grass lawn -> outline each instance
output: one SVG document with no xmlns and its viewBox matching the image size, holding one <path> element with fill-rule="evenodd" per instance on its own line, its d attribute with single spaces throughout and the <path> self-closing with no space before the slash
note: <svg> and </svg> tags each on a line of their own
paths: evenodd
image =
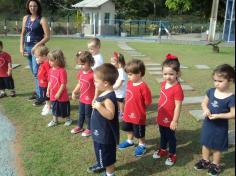
<svg viewBox="0 0 236 176">
<path fill-rule="evenodd" d="M 17 97 L 13 98 L 5 98 L 0 100 L 0 106 L 1 110 L 13 123 L 17 128 L 17 136 L 21 150 L 19 155 L 23 162 L 24 171 L 26 176 L 89 176 L 86 170 L 89 165 L 95 163 L 95 158 L 91 138 L 84 138 L 79 135 L 74 135 L 70 134 L 70 130 L 76 125 L 78 108 L 76 101 L 71 101 L 71 116 L 75 123 L 70 127 L 64 127 L 62 123 L 53 129 L 45 127 L 52 117 L 42 117 L 40 114 L 42 107 L 33 107 L 31 102 L 26 100 L 33 90 L 33 79 L 29 69 L 23 69 L 27 64 L 27 60 L 19 54 L 19 38 L 9 37 L 0 39 L 4 42 L 5 50 L 11 53 L 14 63 L 18 63 L 22 65 L 14 70 L 13 74 L 16 86 Z M 178 160 L 175 166 L 170 168 L 165 166 L 164 159 L 158 160 L 153 160 L 151 156 L 159 143 L 160 136 L 155 124 L 155 118 L 157 113 L 156 104 L 160 89 L 160 85 L 155 81 L 154 77 L 147 73 L 145 79 L 150 86 L 153 94 L 153 104 L 148 110 L 148 115 L 146 135 L 148 150 L 146 154 L 140 158 L 133 157 L 133 148 L 117 153 L 116 176 L 188 176 L 207 175 L 207 172 L 196 172 L 193 168 L 194 163 L 200 158 L 201 148 L 199 142 L 201 123 L 196 121 L 187 111 L 194 109 L 200 109 L 200 105 L 185 105 L 182 110 L 178 129 L 176 134 L 177 138 L 177 156 Z M 200 64 L 206 64 L 213 68 L 218 64 L 227 63 L 234 65 L 235 48 L 221 48 L 221 53 L 217 54 L 213 53 L 210 47 L 204 46 L 179 45 L 169 44 L 145 43 L 138 43 L 130 42 L 129 45 L 145 54 L 149 56 L 151 62 L 161 63 L 166 54 L 170 52 L 180 57 L 181 64 L 190 68 L 182 70 L 182 78 L 189 84 L 197 90 L 185 93 L 185 96 L 200 96 L 204 95 L 206 90 L 213 85 L 211 78 L 211 74 L 212 70 L 197 70 L 193 65 Z M 70 93 L 76 84 L 76 74 L 74 56 L 78 50 L 86 49 L 87 40 L 71 39 L 57 39 L 51 39 L 48 44 L 49 48 L 61 48 L 64 52 L 67 59 L 67 67 L 69 84 L 67 85 Z M 231 147 L 223 156 L 222 161 L 225 165 L 222 175 L 234 175 L 235 167 L 235 148 Z M 109 41 L 102 41 L 102 47 L 101 52 L 108 62 L 114 50 L 120 50 L 115 42 Z M 121 132 L 121 141 L 127 138 L 125 133 Z M 234 128 L 234 120 L 230 120 L 230 128 Z M 126 60 L 132 59 L 125 52 Z"/>
</svg>

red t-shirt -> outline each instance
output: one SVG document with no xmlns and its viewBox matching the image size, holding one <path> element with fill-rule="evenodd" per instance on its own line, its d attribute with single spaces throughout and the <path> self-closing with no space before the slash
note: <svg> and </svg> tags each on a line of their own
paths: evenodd
<svg viewBox="0 0 236 176">
<path fill-rule="evenodd" d="M 82 70 L 79 71 L 77 76 L 77 80 L 81 81 L 80 82 L 80 102 L 84 103 L 85 104 L 92 104 L 92 101 L 94 97 L 95 93 L 94 77 L 94 73 L 92 69 L 86 73 Z"/>
<path fill-rule="evenodd" d="M 42 87 L 47 87 L 48 85 L 48 75 L 50 67 L 48 60 L 46 60 L 41 64 L 40 65 L 38 71 L 38 76 L 39 86 Z"/>
<path fill-rule="evenodd" d="M 145 125 L 146 121 L 146 107 L 150 105 L 152 102 L 151 92 L 149 88 L 146 83 L 143 82 L 138 85 L 133 85 L 133 82 L 129 81 L 128 80 L 126 92 L 125 105 L 123 119 L 126 122 L 139 125 Z"/>
<path fill-rule="evenodd" d="M 52 68 L 49 70 L 49 74 L 50 90 L 50 101 L 56 101 L 55 96 L 59 89 L 62 83 L 63 84 L 67 85 L 67 73 L 65 69 L 63 68 Z M 61 102 L 65 102 L 69 101 L 69 97 L 67 92 L 67 88 L 65 88 L 62 93 L 58 100 L 57 101 Z"/>
<path fill-rule="evenodd" d="M 8 68 L 8 64 L 12 62 L 11 60 L 11 56 L 6 52 L 3 52 L 3 50 L 0 54 L 0 77 L 9 77 L 8 73 L 7 75 Z"/>
<path fill-rule="evenodd" d="M 161 85 L 161 90 L 160 97 L 158 103 L 158 108 L 157 123 L 162 126 L 169 127 L 170 127 L 170 124 L 173 119 L 175 107 L 175 100 L 182 101 L 183 101 L 184 97 L 183 91 L 181 86 L 180 83 L 178 83 L 167 89 L 165 89 L 166 81 L 163 81 Z"/>
</svg>

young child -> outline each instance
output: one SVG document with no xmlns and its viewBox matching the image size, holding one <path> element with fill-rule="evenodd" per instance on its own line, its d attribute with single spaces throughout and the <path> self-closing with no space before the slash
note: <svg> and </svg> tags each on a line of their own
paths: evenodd
<svg viewBox="0 0 236 176">
<path fill-rule="evenodd" d="M 49 79 L 47 93 L 47 97 L 49 95 L 52 106 L 53 119 L 49 124 L 48 122 L 48 127 L 51 127 L 57 125 L 59 117 L 66 118 L 66 121 L 64 125 L 67 126 L 71 125 L 72 121 L 70 118 L 70 105 L 69 98 L 66 85 L 67 85 L 67 73 L 65 69 L 65 58 L 63 52 L 60 50 L 54 50 L 49 52 L 47 56 L 48 56 L 50 66 L 52 67 L 49 71 Z"/>
<path fill-rule="evenodd" d="M 199 170 L 208 169 L 208 174 L 212 176 L 218 175 L 221 171 L 220 163 L 222 152 L 227 150 L 228 146 L 228 119 L 235 119 L 235 97 L 234 93 L 230 91 L 230 86 L 235 80 L 235 71 L 233 67 L 227 64 L 223 64 L 218 66 L 213 72 L 213 79 L 215 88 L 210 88 L 206 93 L 206 95 L 202 103 L 203 114 L 205 117 L 202 128 L 201 133 L 202 155 L 202 159 L 195 164 L 194 169 Z M 212 152 L 213 157 L 213 161 L 210 163 L 210 156 Z"/>
<path fill-rule="evenodd" d="M 79 101 L 79 114 L 78 123 L 77 127 L 73 128 L 71 131 L 72 134 L 74 134 L 82 132 L 82 136 L 86 137 L 91 135 L 90 124 L 91 115 L 92 111 L 92 102 L 94 98 L 95 91 L 94 78 L 94 74 L 92 69 L 91 68 L 94 64 L 94 59 L 92 55 L 87 51 L 83 51 L 76 54 L 76 58 L 78 66 L 79 65 L 81 65 L 81 69 L 78 73 L 77 78 L 78 82 L 76 86 L 72 92 L 72 99 L 76 100 L 78 96 L 78 94 L 80 94 Z M 86 118 L 87 124 L 87 129 L 85 130 L 83 129 L 83 125 Z"/>
<path fill-rule="evenodd" d="M 127 81 L 127 75 L 124 70 L 125 64 L 125 60 L 123 54 L 117 53 L 119 52 L 114 52 L 114 54 L 112 58 L 111 59 L 111 64 L 112 64 L 117 68 L 119 75 L 118 79 L 117 79 L 115 84 L 114 84 L 113 88 L 115 91 L 116 96 L 119 109 L 119 119 L 121 122 L 124 110 L 124 100 L 126 91 Z"/>
<path fill-rule="evenodd" d="M 16 95 L 14 88 L 15 88 L 14 83 L 14 81 L 12 77 L 12 62 L 11 57 L 7 52 L 3 51 L 3 43 L 4 42 L 0 41 L 0 98 L 6 97 L 7 95 L 5 91 L 5 89 L 9 89 L 10 91 L 10 95 L 11 97 L 15 97 Z"/>
<path fill-rule="evenodd" d="M 116 147 L 119 142 L 119 131 L 118 112 L 118 108 L 115 93 L 113 89 L 113 85 L 114 85 L 118 76 L 118 72 L 116 68 L 111 64 L 106 63 L 100 66 L 95 69 L 95 76 L 94 74 L 95 86 L 100 93 L 93 104 L 93 111 L 91 119 L 91 123 L 92 135 L 94 143 L 94 148 L 96 156 L 97 163 L 88 168 L 89 173 L 99 172 L 105 170 L 107 172 L 102 176 L 114 176 L 115 165 L 116 159 Z"/>
<path fill-rule="evenodd" d="M 95 62 L 93 67 L 92 68 L 93 70 L 97 67 L 103 64 L 104 60 L 100 52 L 101 44 L 101 43 L 100 39 L 96 38 L 91 39 L 88 43 L 88 47 L 89 51 L 92 55 L 94 58 L 94 62 Z"/>
<path fill-rule="evenodd" d="M 47 102 L 42 110 L 41 115 L 47 115 L 51 114 L 51 107 L 49 99 L 50 98 L 46 96 L 48 84 L 48 75 L 50 67 L 47 55 L 49 52 L 48 48 L 45 46 L 41 45 L 37 47 L 36 47 L 34 53 L 36 57 L 36 61 L 38 65 L 39 63 L 38 75 L 38 79 L 40 94 L 39 96 L 33 104 L 34 106 L 41 105 L 45 102 Z"/>
<path fill-rule="evenodd" d="M 139 140 L 139 144 L 138 145 L 135 149 L 134 155 L 138 157 L 138 156 L 142 156 L 146 151 L 145 136 L 146 111 L 147 106 L 149 106 L 152 102 L 151 92 L 148 86 L 142 79 L 142 78 L 145 74 L 145 67 L 144 63 L 140 60 L 135 59 L 131 61 L 126 65 L 125 70 L 128 75 L 129 80 L 127 84 L 125 104 L 123 118 L 123 122 L 122 127 L 123 131 L 127 132 L 127 135 L 128 139 L 122 143 L 118 145 L 119 150 L 120 149 L 125 149 L 134 145 L 133 138 L 135 137 Z"/>
<path fill-rule="evenodd" d="M 158 159 L 162 157 L 168 156 L 165 162 L 165 165 L 171 166 L 176 163 L 176 140 L 175 131 L 177 128 L 179 118 L 181 110 L 182 103 L 184 96 L 182 88 L 178 80 L 180 76 L 180 63 L 177 57 L 168 53 L 165 60 L 162 64 L 162 71 L 164 80 L 161 84 L 161 90 L 160 97 L 158 103 L 158 109 L 157 122 L 159 126 L 160 136 L 160 149 L 153 153 L 153 159 Z M 169 153 L 167 150 L 167 144 L 169 147 Z"/>
</svg>

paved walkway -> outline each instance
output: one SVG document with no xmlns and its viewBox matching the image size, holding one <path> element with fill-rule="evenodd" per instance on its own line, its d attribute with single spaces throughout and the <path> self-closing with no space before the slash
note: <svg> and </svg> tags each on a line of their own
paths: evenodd
<svg viewBox="0 0 236 176">
<path fill-rule="evenodd" d="M 14 165 L 13 164 L 15 160 L 13 151 L 12 150 L 13 147 L 12 146 L 13 141 L 15 138 L 15 129 L 14 127 L 4 115 L 0 112 L 0 176 L 16 176 L 16 170 Z"/>
</svg>

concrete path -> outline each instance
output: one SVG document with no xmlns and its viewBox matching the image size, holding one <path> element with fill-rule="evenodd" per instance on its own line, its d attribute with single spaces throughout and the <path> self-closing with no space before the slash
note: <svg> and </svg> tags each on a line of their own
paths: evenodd
<svg viewBox="0 0 236 176">
<path fill-rule="evenodd" d="M 4 115 L 0 112 L 0 176 L 16 176 L 16 170 L 14 165 L 13 164 L 15 160 L 14 152 L 12 150 L 13 147 L 12 146 L 13 141 L 15 138 L 15 129 L 14 127 Z"/>
</svg>

